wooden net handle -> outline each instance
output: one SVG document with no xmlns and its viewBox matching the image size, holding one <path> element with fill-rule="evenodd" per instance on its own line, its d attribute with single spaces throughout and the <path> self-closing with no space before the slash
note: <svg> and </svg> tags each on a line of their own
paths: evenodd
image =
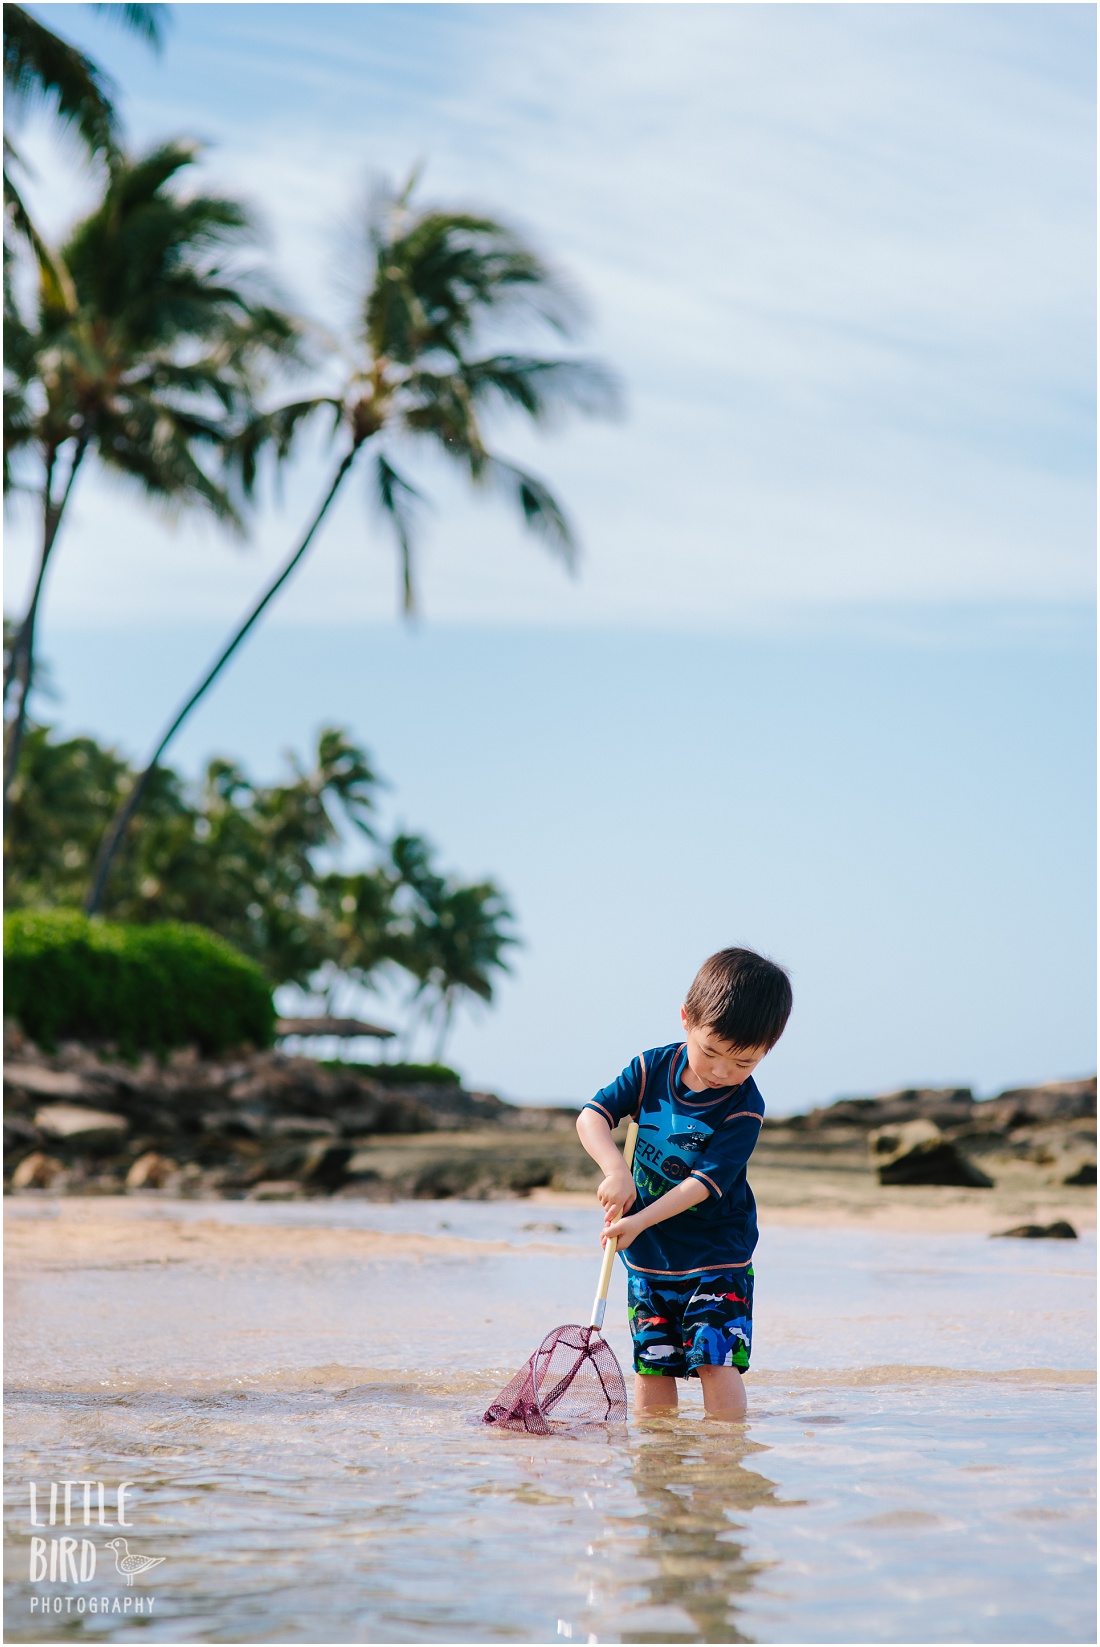
<svg viewBox="0 0 1100 1647">
<path fill-rule="evenodd" d="M 602 1264 L 590 1322 L 590 1326 L 598 1329 L 602 1328 L 611 1275 L 618 1244 L 616 1240 L 610 1238 L 605 1245 Z M 626 1165 L 631 1169 L 638 1132 L 638 1121 L 632 1118 L 629 1124 L 623 1154 Z"/>
</svg>

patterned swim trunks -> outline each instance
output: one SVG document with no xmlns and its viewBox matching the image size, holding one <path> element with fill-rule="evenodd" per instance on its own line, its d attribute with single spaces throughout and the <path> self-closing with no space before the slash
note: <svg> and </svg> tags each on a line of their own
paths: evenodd
<svg viewBox="0 0 1100 1647">
<path fill-rule="evenodd" d="M 732 1366 L 743 1372 L 748 1368 L 751 1348 L 754 1273 L 751 1267 L 678 1279 L 650 1278 L 628 1271 L 628 1313 L 633 1340 L 635 1372 L 648 1375 L 697 1376 L 699 1366 Z"/>
</svg>

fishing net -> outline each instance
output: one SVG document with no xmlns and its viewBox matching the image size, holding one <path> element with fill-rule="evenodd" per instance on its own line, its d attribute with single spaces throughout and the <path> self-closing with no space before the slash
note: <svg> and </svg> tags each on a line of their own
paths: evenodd
<svg viewBox="0 0 1100 1647">
<path fill-rule="evenodd" d="M 483 1423 L 518 1431 L 541 1434 L 551 1434 L 550 1421 L 572 1423 L 626 1422 L 626 1393 L 622 1371 L 614 1352 L 596 1327 L 571 1324 L 554 1329 L 484 1413 Z"/>
</svg>

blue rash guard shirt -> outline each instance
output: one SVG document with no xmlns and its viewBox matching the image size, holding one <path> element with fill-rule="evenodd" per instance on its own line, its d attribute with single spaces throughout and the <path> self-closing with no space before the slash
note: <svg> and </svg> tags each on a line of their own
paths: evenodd
<svg viewBox="0 0 1100 1647">
<path fill-rule="evenodd" d="M 641 1232 L 621 1256 L 628 1269 L 649 1277 L 684 1277 L 748 1266 L 758 1241 L 755 1199 L 746 1179 L 746 1165 L 759 1136 L 765 1105 L 752 1077 L 739 1086 L 695 1092 L 682 1083 L 688 1055 L 684 1042 L 647 1051 L 632 1061 L 614 1083 L 598 1092 L 584 1107 L 596 1110 L 612 1127 L 631 1115 L 640 1123 L 632 1170 L 638 1198 L 629 1211 L 640 1211 L 690 1176 L 699 1178 L 710 1193 L 705 1201 Z"/>
</svg>

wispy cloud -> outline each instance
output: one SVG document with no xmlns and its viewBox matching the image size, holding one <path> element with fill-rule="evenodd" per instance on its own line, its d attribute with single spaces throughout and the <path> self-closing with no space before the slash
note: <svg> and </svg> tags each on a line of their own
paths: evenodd
<svg viewBox="0 0 1100 1647">
<path fill-rule="evenodd" d="M 176 33 L 159 67 L 99 34 L 97 50 L 116 53 L 137 137 L 189 129 L 217 141 L 209 168 L 258 202 L 270 220 L 284 278 L 320 318 L 339 319 L 337 226 L 372 168 L 400 175 L 423 156 L 427 194 L 481 202 L 516 218 L 572 270 L 593 300 L 595 344 L 626 376 L 630 420 L 618 429 L 579 428 L 547 445 L 516 436 L 512 449 L 552 478 L 579 523 L 588 550 L 582 582 L 571 586 L 534 551 L 517 552 L 517 528 L 432 475 L 440 506 L 427 534 L 426 607 L 435 620 L 741 624 L 790 604 L 1071 600 L 1088 595 L 1092 554 L 1092 166 L 1091 11 L 1077 6 L 231 6 L 178 8 Z M 99 621 L 103 601 L 117 618 L 120 587 L 134 617 L 229 614 L 284 545 L 320 478 L 303 464 L 288 486 L 288 509 L 264 514 L 253 553 L 242 561 L 191 528 L 163 538 L 102 488 L 84 494 L 78 552 L 50 598 L 67 622 Z M 354 497 L 331 524 L 318 564 L 294 593 L 294 616 L 338 621 L 390 611 L 391 578 Z M 78 8 L 43 8 L 71 32 Z"/>
</svg>

